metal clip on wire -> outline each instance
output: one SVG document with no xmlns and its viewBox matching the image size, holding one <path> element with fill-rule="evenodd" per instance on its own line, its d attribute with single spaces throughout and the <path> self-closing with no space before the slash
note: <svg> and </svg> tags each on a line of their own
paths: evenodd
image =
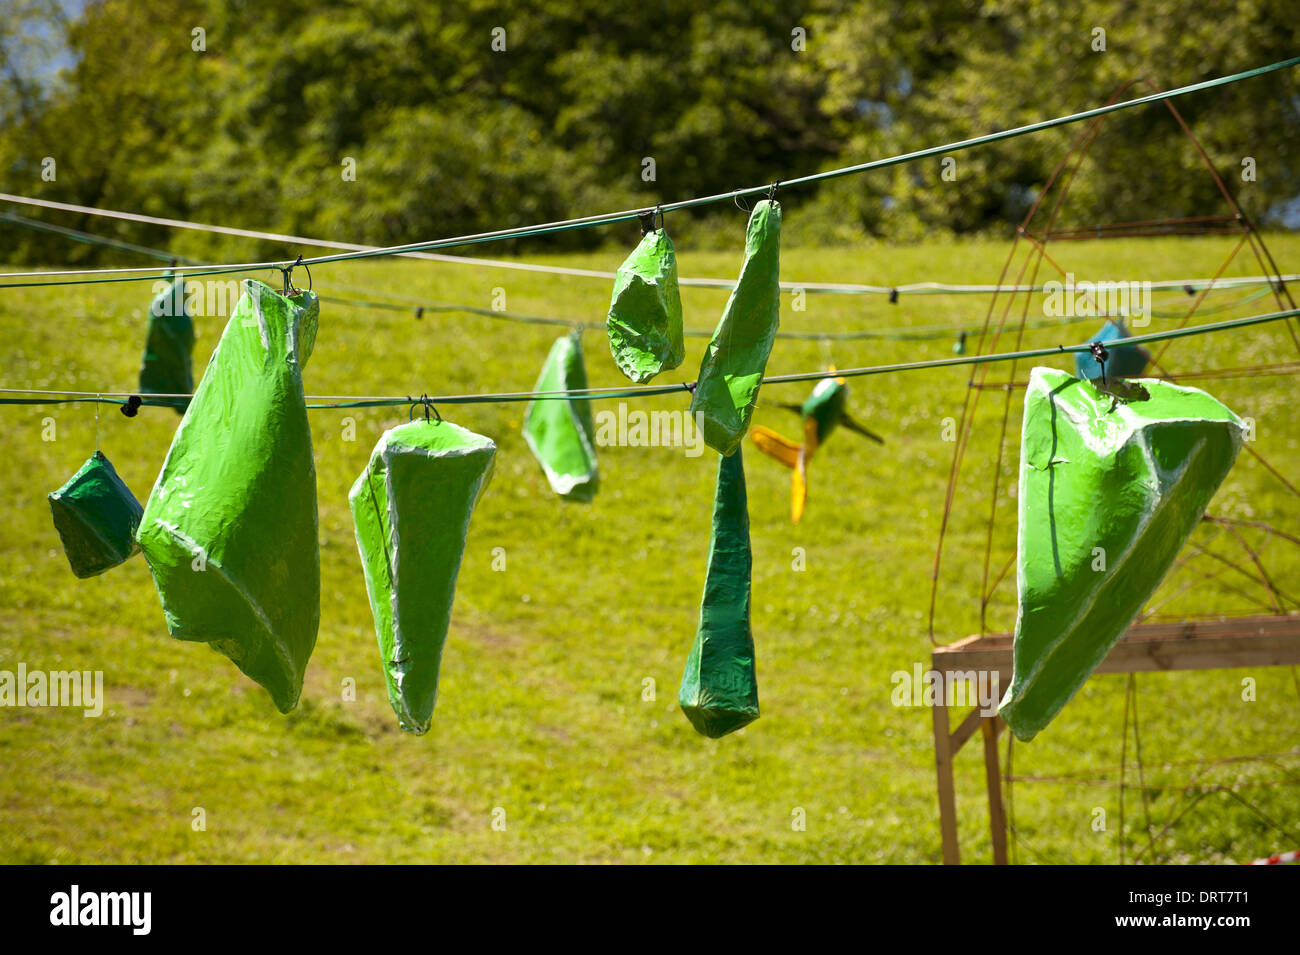
<svg viewBox="0 0 1300 955">
<path fill-rule="evenodd" d="M 1101 379 L 1104 385 L 1106 381 L 1105 365 L 1108 358 L 1108 352 L 1101 342 L 1093 342 L 1089 344 L 1089 349 L 1092 356 L 1098 363 L 1101 367 Z"/>
</svg>

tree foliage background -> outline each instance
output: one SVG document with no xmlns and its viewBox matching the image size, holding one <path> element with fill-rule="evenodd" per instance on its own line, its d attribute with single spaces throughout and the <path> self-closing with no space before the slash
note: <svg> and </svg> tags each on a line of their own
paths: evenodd
<svg viewBox="0 0 1300 955">
<path fill-rule="evenodd" d="M 721 0 L 653 0 L 625 5 L 587 0 L 541 0 L 512 6 L 475 0 L 91 0 L 83 6 L 57 0 L 0 0 L 0 164 L 5 192 L 195 220 L 379 244 L 450 236 L 721 192 L 975 135 L 1097 105 L 1137 76 L 1166 88 L 1272 62 L 1300 52 L 1300 23 L 1292 0 L 1091 0 L 1084 4 L 1033 0 Z M 832 181 L 791 195 L 790 239 L 826 243 L 1004 229 L 1021 217 L 1080 126 L 1059 135 L 1026 137 L 957 155 L 958 184 L 944 183 L 938 159 Z M 1300 70 L 1289 70 L 1183 99 L 1178 106 L 1254 217 L 1275 223 L 1300 192 Z M 1150 107 L 1115 115 L 1072 191 L 1072 215 L 1080 222 L 1222 212 L 1212 183 L 1164 109 Z M 204 256 L 270 253 L 272 246 L 48 213 L 50 220 Z M 13 261 L 68 261 L 66 240 L 0 229 L 0 255 Z M 721 213 L 716 209 L 674 216 L 673 228 L 707 244 Z M 530 250 L 598 243 L 609 236 L 591 230 L 530 241 Z M 1243 190 L 1238 173 L 1244 156 L 1256 159 L 1258 179 Z M 43 157 L 56 159 L 57 179 L 41 179 Z M 81 246 L 70 255 L 82 262 L 103 253 Z M 340 174 L 347 156 L 356 162 L 355 182 Z M 493 50 L 494 29 L 504 28 L 505 51 Z M 647 157 L 655 161 L 655 181 L 641 178 Z M 1095 50 L 1097 29 L 1105 30 L 1105 51 Z M 192 49 L 201 27 L 205 50 Z"/>
</svg>

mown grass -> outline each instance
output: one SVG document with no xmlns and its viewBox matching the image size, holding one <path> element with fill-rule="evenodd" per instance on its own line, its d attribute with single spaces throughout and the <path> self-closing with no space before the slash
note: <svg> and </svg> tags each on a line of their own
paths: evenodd
<svg viewBox="0 0 1300 955">
<path fill-rule="evenodd" d="M 286 718 L 220 654 L 169 638 L 146 564 L 138 557 L 99 578 L 76 581 L 63 558 L 45 500 L 99 444 L 142 501 L 151 488 L 177 420 L 168 409 L 146 409 L 135 420 L 87 405 L 0 408 L 7 463 L 0 473 L 0 668 L 103 669 L 108 701 L 100 720 L 57 709 L 0 710 L 0 860 L 12 862 L 935 862 L 940 856 L 929 711 L 891 705 L 892 674 L 929 661 L 929 582 L 952 448 L 943 431 L 967 395 L 968 368 L 864 378 L 852 383 L 851 412 L 888 439 L 883 449 L 840 432 L 815 457 L 804 523 L 788 523 L 788 471 L 751 451 L 746 453 L 754 558 L 753 607 L 762 718 L 719 742 L 697 736 L 675 705 L 677 682 L 697 623 L 716 459 L 663 448 L 601 448 L 601 492 L 590 506 L 555 498 L 520 435 L 523 404 L 443 406 L 441 414 L 498 442 L 497 475 L 474 516 L 461 574 L 432 731 L 422 739 L 402 734 L 387 703 L 346 495 L 382 430 L 407 419 L 406 408 L 314 412 L 322 567 L 322 623 L 300 708 Z M 1278 832 L 1230 794 L 1211 791 L 1155 842 L 1143 861 L 1245 861 L 1297 843 L 1295 779 L 1300 775 L 1297 684 L 1289 668 L 1139 676 L 1142 758 L 1150 805 L 1126 795 L 1128 858 L 1197 794 L 1176 787 L 1224 784 L 1290 833 Z M 557 330 L 469 315 L 373 311 L 326 303 L 306 381 L 309 394 L 407 394 L 529 390 Z M 1016 775 L 1097 774 L 1100 784 L 1017 783 L 1013 794 L 1021 861 L 1115 861 L 1124 676 L 1096 676 L 1041 737 L 1014 749 Z M 0 293 L 3 387 L 128 391 L 136 386 L 148 287 L 127 283 Z M 499 287 L 511 311 L 583 320 L 590 383 L 620 384 L 600 329 L 610 290 L 600 281 L 405 261 L 363 261 L 316 268 L 316 291 L 345 297 L 344 289 L 489 307 Z M 985 392 L 945 553 L 936 637 L 946 643 L 975 629 L 1002 393 Z M 1008 245 L 985 241 L 853 250 L 786 249 L 783 277 L 810 282 L 995 282 Z M 783 300 L 783 328 L 839 330 L 983 321 L 987 296 L 808 296 L 806 312 Z M 1133 279 L 1212 275 L 1232 245 L 1209 237 L 1063 245 L 1057 260 L 1083 278 Z M 1300 471 L 1294 376 L 1196 382 L 1257 423 L 1256 448 L 1293 482 Z M 956 334 L 935 340 L 778 341 L 771 374 L 948 356 Z M 1166 357 L 1174 370 L 1294 360 L 1296 347 L 1280 324 L 1176 342 Z M 1244 455 L 1212 506 L 1212 512 L 1296 529 L 1295 499 Z M 968 861 L 989 858 L 981 766 L 974 748 L 958 759 L 960 831 Z M 1178 613 L 1243 612 L 1264 592 L 1228 575 L 1194 585 L 1161 609 Z M 1274 539 L 1262 553 L 1276 584 L 1300 594 L 1298 548 Z M 1015 444 L 1003 459 L 997 554 L 1014 541 Z M 681 249 L 682 274 L 732 277 L 740 255 Z M 688 328 L 713 328 L 726 293 L 684 288 Z M 1024 345 L 1079 341 L 1093 330 L 1093 322 L 1025 334 Z M 990 606 L 989 626 L 1008 627 L 1015 613 L 1013 576 Z M 1300 271 L 1300 238 L 1269 237 L 1283 271 Z M 543 260 L 613 270 L 624 249 Z M 200 317 L 196 365 L 202 368 L 225 319 Z M 705 340 L 689 338 L 687 361 L 667 382 L 694 378 Z M 766 407 L 754 419 L 794 437 L 794 416 Z M 1287 754 L 1270 763 L 1184 764 L 1248 753 Z M 1272 310 L 1268 297 L 1214 314 L 1213 319 Z M 768 401 L 801 401 L 804 384 L 765 389 Z M 641 401 L 638 408 L 684 409 L 686 393 Z M 1195 578 L 1184 569 L 1166 582 L 1164 597 Z M 1190 301 L 1177 291 L 1156 298 L 1168 310 Z M 1242 677 L 1257 680 L 1255 702 L 1242 701 Z M 1259 273 L 1242 254 L 1227 274 Z M 1011 397 L 1010 433 L 1019 432 L 1019 395 Z M 1243 551 L 1221 537 L 1213 546 L 1238 559 Z M 344 679 L 356 680 L 356 702 L 343 700 Z M 505 831 L 491 827 L 496 807 L 505 809 Z M 195 807 L 205 811 L 206 830 L 192 828 Z M 792 827 L 795 809 L 806 812 L 806 831 Z M 1128 784 L 1137 783 L 1130 737 Z M 41 440 L 50 418 L 58 439 Z"/>
</svg>

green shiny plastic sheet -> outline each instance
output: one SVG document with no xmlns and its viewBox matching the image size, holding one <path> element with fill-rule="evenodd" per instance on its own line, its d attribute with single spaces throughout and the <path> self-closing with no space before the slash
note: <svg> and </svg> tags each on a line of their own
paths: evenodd
<svg viewBox="0 0 1300 955">
<path fill-rule="evenodd" d="M 496 445 L 489 439 L 446 421 L 419 420 L 387 431 L 375 446 L 367 467 L 353 485 L 349 498 L 390 701 L 403 730 L 420 735 L 428 730 L 436 700 L 441 658 L 449 626 L 457 579 L 473 508 L 492 476 Z"/>
<path fill-rule="evenodd" d="M 778 202 L 764 200 L 757 203 L 751 215 L 746 234 L 745 257 L 739 277 L 704 356 L 690 410 L 700 416 L 705 442 L 721 454 L 730 455 L 738 448 L 747 431 L 779 323 L 780 290 L 779 281 L 779 257 L 781 208 Z"/>
<path fill-rule="evenodd" d="M 677 368 L 684 359 L 683 321 L 674 247 L 666 232 L 661 228 L 646 233 L 637 247 L 618 269 L 607 319 L 607 330 L 611 354 L 619 367 L 628 378 L 637 383 L 647 382 L 661 371 Z"/>
<path fill-rule="evenodd" d="M 697 732 L 715 739 L 741 728 L 759 717 L 755 656 L 750 620 L 752 558 L 742 452 L 720 457 L 715 495 L 711 544 L 697 633 L 686 664 L 679 691 L 679 704 Z"/>
<path fill-rule="evenodd" d="M 244 280 L 243 291 L 194 396 L 179 425 L 139 527 L 138 539 L 153 574 L 172 637 L 209 643 L 268 691 L 279 711 L 289 712 L 299 700 L 305 668 L 315 645 L 320 613 L 320 582 L 315 469 L 301 374 L 314 346 L 319 310 L 317 297 L 309 291 L 282 296 L 260 281 Z"/>
<path fill-rule="evenodd" d="M 1001 703 L 999 712 L 1019 739 L 1030 740 L 1054 718 L 1121 637 L 1159 585 L 1231 467 L 1240 448 L 1245 429 L 1236 415 L 1206 392 L 1156 379 L 1140 380 L 1150 399 L 1116 404 L 1111 395 L 1056 369 L 1034 368 L 1025 399 L 1019 493 L 1018 585 L 1019 609 L 1014 640 L 1012 681 Z"/>
<path fill-rule="evenodd" d="M 598 488 L 598 470 L 595 450 L 594 425 L 589 400 L 548 399 L 531 401 L 526 412 L 523 429 L 525 439 L 555 492 L 568 500 L 591 501 Z M 568 391 L 586 389 L 587 382 L 580 337 L 576 332 L 556 339 L 533 390 L 540 392 Z"/>
<path fill-rule="evenodd" d="M 73 573 L 80 579 L 95 576 L 124 562 L 139 550 L 134 536 L 144 509 L 118 475 L 106 456 L 97 450 L 59 490 L 48 495 L 54 523 Z"/>
<path fill-rule="evenodd" d="M 195 342 L 194 326 L 186 306 L 185 284 L 183 280 L 172 281 L 150 304 L 148 330 L 145 350 L 139 375 L 139 390 L 141 394 L 187 394 L 193 391 L 192 353 Z M 178 398 L 170 401 L 178 413 L 182 414 L 190 399 Z"/>
</svg>

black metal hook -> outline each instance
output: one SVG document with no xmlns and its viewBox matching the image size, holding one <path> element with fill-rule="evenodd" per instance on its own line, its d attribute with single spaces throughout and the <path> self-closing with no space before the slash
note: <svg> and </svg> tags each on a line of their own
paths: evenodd
<svg viewBox="0 0 1300 955">
<path fill-rule="evenodd" d="M 313 282 L 309 267 L 303 261 L 303 257 L 300 252 L 296 261 L 286 267 L 282 266 L 276 266 L 283 273 L 283 295 L 288 296 L 299 290 L 295 289 L 292 283 L 292 273 L 294 269 L 301 265 L 307 273 L 309 282 L 308 292 L 312 290 Z"/>
<path fill-rule="evenodd" d="M 439 425 L 443 420 L 427 394 L 422 394 L 419 399 L 414 399 L 408 395 L 408 401 L 412 402 L 408 414 L 408 421 L 413 421 L 414 410 L 416 406 L 423 405 L 424 411 L 424 418 L 426 421 L 430 420 L 430 411 Z"/>
<path fill-rule="evenodd" d="M 120 408 L 121 413 L 128 418 L 136 417 L 142 404 L 142 398 L 138 395 L 131 395 L 127 400 Z"/>
</svg>

